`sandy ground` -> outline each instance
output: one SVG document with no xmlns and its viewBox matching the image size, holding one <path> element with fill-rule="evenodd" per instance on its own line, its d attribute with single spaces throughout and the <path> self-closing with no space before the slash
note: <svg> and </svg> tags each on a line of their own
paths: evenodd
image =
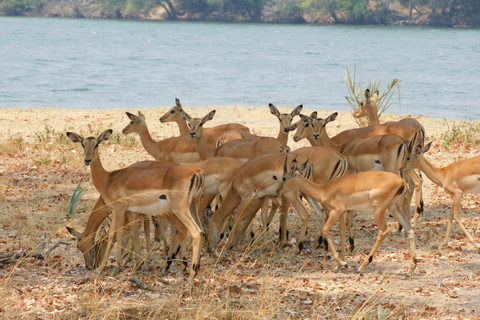
<svg viewBox="0 0 480 320">
<path fill-rule="evenodd" d="M 337 273 L 332 272 L 333 262 L 327 260 L 325 268 L 319 267 L 324 255 L 319 251 L 311 251 L 317 232 L 314 216 L 310 223 L 306 248 L 298 257 L 290 257 L 299 229 L 299 218 L 291 213 L 289 220 L 292 247 L 275 253 L 276 257 L 269 260 L 255 251 L 245 258 L 228 277 L 219 275 L 236 263 L 235 259 L 241 257 L 241 249 L 215 266 L 216 260 L 203 254 L 199 281 L 206 286 L 214 279 L 224 279 L 229 285 L 228 294 L 221 285 L 215 289 L 236 301 L 264 297 L 257 287 L 265 285 L 270 299 L 293 299 L 288 302 L 277 302 L 278 310 L 264 318 L 329 318 L 339 314 L 346 319 L 364 304 L 376 312 L 371 318 L 381 318 L 378 310 L 402 310 L 393 318 L 480 319 L 480 257 L 473 246 L 466 241 L 458 227 L 454 226 L 450 243 L 441 253 L 435 249 L 445 234 L 447 217 L 451 201 L 446 193 L 425 178 L 424 187 L 425 213 L 416 230 L 418 266 L 414 279 L 405 278 L 405 268 L 408 256 L 407 240 L 401 235 L 393 234 L 387 238 L 365 274 L 358 275 L 353 268 Z M 178 135 L 176 123 L 161 124 L 158 120 L 169 108 L 156 108 L 92 110 L 32 109 L 2 109 L 0 120 L 0 142 L 21 138 L 29 144 L 46 136 L 63 135 L 67 130 L 86 135 L 96 135 L 109 127 L 118 133 L 129 121 L 124 111 L 144 113 L 152 136 L 156 140 Z M 84 280 L 87 273 L 79 259 L 79 253 L 72 247 L 68 249 L 60 248 L 56 255 L 62 257 L 61 267 L 51 261 L 33 263 L 37 280 L 26 280 L 29 269 L 20 264 L 12 274 L 12 268 L 2 267 L 1 272 L 3 279 L 19 289 L 8 291 L 11 297 L 3 297 L 0 314 L 16 315 L 15 310 L 26 307 L 23 297 L 34 288 L 47 285 L 50 274 L 59 274 L 58 282 L 50 290 L 61 296 L 70 290 L 69 299 L 79 301 L 88 288 Z M 1 155 L 0 170 L 1 203 L 3 208 L 19 210 L 13 214 L 21 218 L 9 224 L 5 211 L 0 219 L 0 253 L 28 247 L 41 231 L 33 226 L 29 229 L 20 229 L 16 224 L 28 219 L 28 215 L 41 213 L 36 208 L 8 205 L 22 200 L 22 187 L 15 185 L 23 183 L 16 175 L 27 172 L 29 177 L 35 176 L 38 165 L 29 155 L 28 147 L 22 156 Z M 274 137 L 278 129 L 278 122 L 265 107 L 236 107 L 232 106 L 202 107 L 183 106 L 192 116 L 204 116 L 209 110 L 216 109 L 217 113 L 208 126 L 230 122 L 236 122 L 248 126 L 254 133 Z M 80 146 L 71 144 L 67 150 L 57 151 L 53 150 L 41 156 L 54 160 L 68 157 L 79 158 L 68 168 L 59 163 L 59 168 L 80 173 L 85 186 L 85 212 L 80 219 L 59 218 L 47 231 L 52 233 L 51 244 L 59 240 L 74 243 L 61 224 L 77 225 L 81 229 L 98 194 L 89 181 L 89 172 L 82 167 Z M 416 117 L 426 128 L 428 141 L 434 141 L 428 158 L 440 167 L 457 160 L 479 155 L 479 151 L 468 147 L 447 151 L 441 145 L 441 135 L 457 121 L 422 117 Z M 152 159 L 139 144 L 136 148 L 122 148 L 111 145 L 101 151 L 106 169 L 111 170 L 125 166 L 137 161 Z M 358 232 L 356 249 L 346 260 L 357 266 L 373 244 L 376 232 L 373 219 L 367 213 L 356 218 L 355 227 Z M 480 235 L 480 221 L 477 210 L 480 199 L 477 195 L 468 195 L 462 202 L 465 224 L 478 243 Z M 71 179 L 58 185 L 48 179 L 43 185 L 46 200 L 73 192 L 78 180 Z M 170 286 L 155 280 L 156 272 L 147 272 L 144 278 L 154 284 L 160 283 L 164 291 L 177 297 L 184 286 L 173 273 L 162 275 L 163 279 L 170 279 Z M 328 124 L 328 132 L 333 135 L 346 129 L 357 127 L 350 113 L 341 112 L 334 123 Z M 148 301 L 153 295 L 133 288 L 134 294 L 128 295 L 122 290 L 114 300 L 128 305 Z M 63 317 L 69 308 L 65 305 L 47 315 Z M 289 146 L 293 149 L 309 145 L 306 140 L 296 143 L 290 140 Z M 382 121 L 397 120 L 408 115 L 390 115 L 383 116 Z M 39 301 L 30 303 L 40 310 L 50 310 Z M 319 117 L 325 117 L 334 111 L 319 110 Z M 105 286 L 116 281 L 108 277 L 104 280 Z M 288 112 L 292 109 L 279 107 L 280 111 Z M 271 232 L 271 239 L 276 240 L 276 232 Z M 42 293 L 43 300 L 49 293 Z M 69 289 L 73 283 L 77 289 Z M 34 314 L 24 313 L 28 318 Z M 313 110 L 304 110 L 305 115 Z M 156 257 L 161 260 L 161 252 Z M 237 286 L 242 293 L 236 292 Z M 180 306 L 192 306 L 187 303 Z"/>
</svg>

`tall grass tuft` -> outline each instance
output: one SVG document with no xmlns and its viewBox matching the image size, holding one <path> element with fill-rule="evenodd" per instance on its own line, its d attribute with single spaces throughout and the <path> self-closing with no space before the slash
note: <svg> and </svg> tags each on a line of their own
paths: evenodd
<svg viewBox="0 0 480 320">
<path fill-rule="evenodd" d="M 386 91 L 383 94 L 380 88 L 383 82 L 380 80 L 369 80 L 365 89 L 363 89 L 361 83 L 356 84 L 356 67 L 355 65 L 353 75 L 353 81 L 347 66 L 346 69 L 346 76 L 345 78 L 348 91 L 348 96 L 344 96 L 353 112 L 358 108 L 364 97 L 364 91 L 368 88 L 372 94 L 378 90 L 379 92 L 379 96 L 377 100 L 378 116 L 379 117 L 392 105 L 393 101 L 391 100 L 394 92 L 392 91 L 396 85 L 398 88 L 401 81 L 395 77 L 387 87 Z M 368 126 L 368 120 L 360 118 L 354 118 L 354 120 L 360 127 L 364 127 Z M 399 100 L 400 102 L 400 95 Z"/>
<path fill-rule="evenodd" d="M 81 183 L 79 183 L 75 189 L 70 200 L 68 210 L 68 215 L 71 216 L 78 212 L 77 208 L 78 204 L 79 201 L 83 194 L 84 190 L 81 186 Z"/>
</svg>

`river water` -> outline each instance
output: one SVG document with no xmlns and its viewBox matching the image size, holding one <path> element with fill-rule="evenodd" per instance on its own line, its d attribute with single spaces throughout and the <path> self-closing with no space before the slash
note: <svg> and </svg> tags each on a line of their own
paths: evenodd
<svg viewBox="0 0 480 320">
<path fill-rule="evenodd" d="M 293 25 L 151 21 L 0 17 L 0 107 L 117 108 L 133 109 L 139 107 L 173 106 L 176 96 L 186 106 L 250 105 L 263 107 L 271 103 L 280 106 L 295 106 L 301 104 L 306 108 L 350 111 L 345 99 L 348 92 L 345 80 L 345 69 L 356 70 L 356 80 L 365 86 L 370 80 L 381 80 L 383 91 L 393 78 L 400 78 L 400 102 L 396 91 L 389 112 L 440 117 L 480 120 L 480 30 L 419 27 Z"/>
</svg>

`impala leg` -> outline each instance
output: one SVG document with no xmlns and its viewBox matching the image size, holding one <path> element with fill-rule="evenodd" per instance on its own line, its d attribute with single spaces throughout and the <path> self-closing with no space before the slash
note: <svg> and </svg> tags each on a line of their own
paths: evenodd
<svg viewBox="0 0 480 320">
<path fill-rule="evenodd" d="M 300 253 L 304 246 L 303 242 L 306 234 L 310 215 L 303 204 L 299 197 L 299 191 L 289 191 L 285 195 L 300 216 L 301 218 L 301 228 L 297 248 L 294 253 L 295 256 Z"/>
<path fill-rule="evenodd" d="M 394 217 L 403 227 L 405 229 L 408 236 L 410 249 L 411 259 L 411 266 L 408 273 L 409 276 L 413 276 L 414 271 L 417 265 L 417 261 L 415 249 L 415 242 L 414 231 L 412 226 L 410 222 L 403 213 L 399 204 L 398 203 L 390 206 L 389 211 Z"/>
<path fill-rule="evenodd" d="M 269 226 L 273 220 L 274 217 L 279 208 L 281 208 L 281 202 L 279 198 L 276 198 L 272 199 L 272 206 L 269 214 L 267 219 L 266 230 L 268 230 Z"/>
<path fill-rule="evenodd" d="M 451 216 L 453 212 L 453 218 L 457 223 L 460 227 L 462 231 L 467 238 L 474 246 L 478 251 L 480 248 L 475 241 L 471 235 L 467 230 L 464 225 L 459 215 L 460 211 L 462 195 L 463 194 L 459 193 L 454 195 L 453 199 L 453 203 L 451 211 Z M 451 230 L 451 218 L 450 220 L 450 229 L 449 234 Z M 447 237 L 444 242 L 448 241 Z"/>
<path fill-rule="evenodd" d="M 349 210 L 347 211 L 346 222 L 348 231 L 349 239 L 349 251 L 352 253 L 355 247 L 353 231 L 352 224 L 353 226 L 353 218 L 355 214 L 356 213 L 350 210 Z"/>
<path fill-rule="evenodd" d="M 164 216 L 152 216 L 153 221 L 154 223 L 155 237 L 155 241 L 163 241 L 164 245 L 164 256 L 168 258 L 169 245 L 165 234 L 165 230 L 168 222 L 166 220 Z M 173 231 L 172 229 L 172 233 L 173 235 Z"/>
<path fill-rule="evenodd" d="M 279 239 L 279 247 L 282 248 L 286 245 L 287 240 L 288 236 L 287 223 L 288 225 L 288 212 L 290 204 L 290 203 L 283 195 L 282 198 L 282 210 L 280 218 Z"/>
<path fill-rule="evenodd" d="M 390 230 L 387 230 L 387 226 L 385 214 L 385 208 L 374 208 L 374 213 L 379 231 L 378 230 L 377 240 L 362 264 L 357 271 L 361 273 L 364 272 L 365 267 L 368 266 L 373 259 L 373 255 L 375 254 L 382 243 L 388 234 Z"/>
<path fill-rule="evenodd" d="M 412 170 L 409 174 L 414 184 L 415 192 L 415 211 L 414 216 L 411 222 L 412 226 L 412 228 L 415 228 L 416 220 L 423 214 L 424 210 L 423 193 L 422 189 L 423 181 L 422 177 L 414 171 Z"/>
<path fill-rule="evenodd" d="M 338 270 L 340 268 L 345 268 L 347 267 L 347 263 L 341 260 L 336 250 L 329 234 L 329 231 L 333 225 L 338 219 L 340 216 L 345 210 L 342 210 L 338 209 L 336 210 L 332 210 L 330 213 L 329 217 L 325 223 L 322 233 L 324 238 L 324 243 L 330 250 L 332 254 L 333 258 L 336 262 L 337 264 L 334 270 Z"/>
<path fill-rule="evenodd" d="M 343 261 L 345 260 L 346 250 L 346 215 L 348 215 L 348 212 L 345 212 L 341 214 L 339 218 L 339 231 L 341 242 L 341 254 L 340 256 Z"/>
</svg>

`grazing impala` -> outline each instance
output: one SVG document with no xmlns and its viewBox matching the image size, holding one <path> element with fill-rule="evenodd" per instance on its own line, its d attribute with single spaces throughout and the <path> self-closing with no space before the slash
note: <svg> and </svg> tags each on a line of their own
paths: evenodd
<svg viewBox="0 0 480 320">
<path fill-rule="evenodd" d="M 453 219 L 455 220 L 468 240 L 472 243 L 477 250 L 480 249 L 479 245 L 475 241 L 465 227 L 460 217 L 461 200 L 464 194 L 475 193 L 480 193 L 480 156 L 474 157 L 456 162 L 441 168 L 437 167 L 425 158 L 424 155 L 431 147 L 431 142 L 424 146 L 420 144 L 416 146 L 407 160 L 407 168 L 415 168 L 419 169 L 426 174 L 429 179 L 436 184 L 444 189 L 453 199 L 452 205 L 449 217 L 446 236 L 439 249 L 447 244 L 451 231 Z M 414 219 L 418 218 L 415 215 Z"/>
<path fill-rule="evenodd" d="M 221 233 L 229 223 L 231 215 L 235 211 L 232 231 L 228 240 L 227 247 L 234 247 L 263 203 L 265 197 L 277 196 L 276 191 L 283 173 L 283 164 L 288 154 L 270 154 L 247 161 L 238 169 L 229 192 L 219 209 L 213 213 L 208 224 L 207 250 L 211 252 L 215 251 Z M 286 244 L 286 219 L 288 206 L 290 202 L 300 215 L 302 222 L 296 253 L 301 252 L 309 218 L 309 214 L 303 205 L 296 189 L 282 195 L 282 218 L 280 222 L 280 247 Z M 318 176 L 324 176 L 327 181 L 343 174 L 346 166 L 345 159 L 335 152 L 326 149 L 324 153 L 336 156 L 337 161 L 325 161 L 317 160 Z M 307 197 L 312 206 L 316 204 Z M 263 227 L 266 228 L 266 221 L 263 221 Z M 326 157 L 322 158 L 326 160 L 330 158 Z"/>
<path fill-rule="evenodd" d="M 363 272 L 365 268 L 372 260 L 374 255 L 389 232 L 387 225 L 385 211 L 388 209 L 398 222 L 402 224 L 408 234 L 411 257 L 411 266 L 408 274 L 412 276 L 417 263 L 415 252 L 415 244 L 414 233 L 410 223 L 401 210 L 400 201 L 407 187 L 406 181 L 393 173 L 380 171 L 365 172 L 352 175 L 343 176 L 324 184 L 317 184 L 305 178 L 302 174 L 310 166 L 307 161 L 299 167 L 295 158 L 291 163 L 288 170 L 286 161 L 281 183 L 276 191 L 280 194 L 286 193 L 293 189 L 298 189 L 305 195 L 319 202 L 324 208 L 327 213 L 328 218 L 323 228 L 323 234 L 325 245 L 329 247 L 336 262 L 338 268 L 347 266 L 346 262 L 342 261 L 336 251 L 329 235 L 329 231 L 333 224 L 340 218 L 344 223 L 346 210 L 358 210 L 373 209 L 375 218 L 379 231 L 375 244 L 359 268 L 358 272 Z"/>
<path fill-rule="evenodd" d="M 230 130 L 237 130 L 241 133 L 249 134 L 249 128 L 243 125 L 235 123 L 228 123 L 208 128 L 204 128 L 204 133 L 205 139 L 208 145 L 212 147 L 216 146 L 217 141 L 222 134 Z M 184 138 L 190 138 L 190 131 L 188 127 L 187 122 L 183 119 L 182 115 L 183 109 L 179 99 L 175 98 L 176 106 L 172 108 L 159 119 L 161 123 L 172 122 L 176 122 L 179 128 L 180 136 Z"/>
<path fill-rule="evenodd" d="M 167 219 L 182 233 L 186 228 L 190 232 L 193 244 L 193 251 L 192 266 L 190 272 L 190 281 L 192 281 L 199 268 L 203 231 L 196 211 L 200 192 L 204 178 L 202 170 L 184 166 L 172 166 L 168 164 L 164 166 L 156 166 L 147 168 L 129 167 L 109 172 L 105 170 L 99 157 L 98 148 L 101 142 L 108 140 L 113 130 L 106 130 L 96 138 L 92 137 L 84 138 L 76 133 L 68 132 L 67 135 L 73 142 L 80 143 L 84 149 L 84 161 L 86 165 L 90 165 L 93 183 L 112 212 L 112 224 L 108 234 L 108 243 L 99 268 L 100 272 L 106 265 L 115 234 L 119 246 L 117 253 L 117 264 L 120 269 L 122 262 L 122 253 L 123 239 L 126 211 L 147 215 L 166 215 Z M 185 259 L 186 248 L 182 246 L 181 258 Z M 185 231 L 180 237 L 184 242 L 187 236 Z"/>
</svg>

